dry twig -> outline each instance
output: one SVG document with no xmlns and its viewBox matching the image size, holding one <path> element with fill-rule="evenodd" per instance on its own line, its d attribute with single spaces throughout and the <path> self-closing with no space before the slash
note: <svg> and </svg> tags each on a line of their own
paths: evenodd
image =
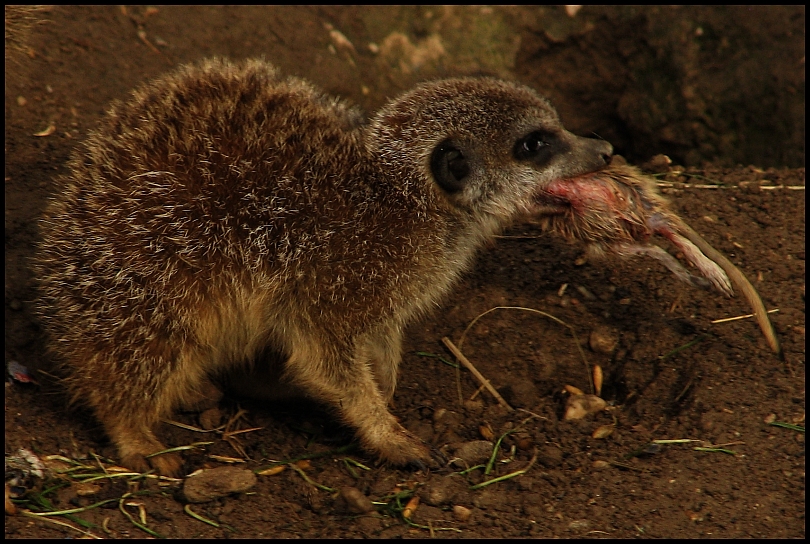
<svg viewBox="0 0 810 544">
<path fill-rule="evenodd" d="M 514 409 L 510 406 L 490 383 L 451 341 L 448 337 L 443 337 L 442 341 L 453 354 L 487 389 L 498 401 L 503 406 L 509 411 L 514 411 Z"/>
</svg>

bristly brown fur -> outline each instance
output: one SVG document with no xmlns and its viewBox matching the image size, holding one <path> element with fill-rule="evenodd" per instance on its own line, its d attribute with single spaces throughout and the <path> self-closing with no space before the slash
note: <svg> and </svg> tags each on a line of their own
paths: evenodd
<svg viewBox="0 0 810 544">
<path fill-rule="evenodd" d="M 477 248 L 503 227 L 532 211 L 539 187 L 557 178 L 582 174 L 603 165 L 611 146 L 576 137 L 563 130 L 551 105 L 525 87 L 489 79 L 457 79 L 425 84 L 391 102 L 367 124 L 355 109 L 326 96 L 298 78 L 283 78 L 263 60 L 233 63 L 215 59 L 188 66 L 136 90 L 127 101 L 114 104 L 98 128 L 74 154 L 61 189 L 45 211 L 37 267 L 43 289 L 39 311 L 57 355 L 68 366 L 73 397 L 90 405 L 121 452 L 123 463 L 137 469 L 149 468 L 144 456 L 164 448 L 153 432 L 156 423 L 181 405 L 196 403 L 212 377 L 248 364 L 269 347 L 285 359 L 278 382 L 333 406 L 344 421 L 356 428 L 363 447 L 394 464 L 428 461 L 429 449 L 401 426 L 385 407 L 395 390 L 403 326 L 432 307 L 469 265 Z M 431 169 L 434 149 L 448 140 L 461 149 L 469 167 L 462 189 L 449 191 L 439 186 Z M 536 129 L 555 136 L 559 150 L 539 163 L 515 160 L 515 142 Z M 177 474 L 181 458 L 164 454 L 149 461 L 162 473 Z"/>
<path fill-rule="evenodd" d="M 28 40 L 32 31 L 36 26 L 46 22 L 45 15 L 52 10 L 52 6 L 36 5 L 6 5 L 4 9 L 5 29 L 5 51 L 6 71 L 10 63 L 19 65 L 21 59 L 28 51 Z"/>
</svg>

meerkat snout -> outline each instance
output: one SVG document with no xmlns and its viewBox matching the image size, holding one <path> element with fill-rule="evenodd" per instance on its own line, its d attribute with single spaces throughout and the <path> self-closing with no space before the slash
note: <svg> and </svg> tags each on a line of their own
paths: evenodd
<svg viewBox="0 0 810 544">
<path fill-rule="evenodd" d="M 429 170 L 435 188 L 455 209 L 471 213 L 484 238 L 522 215 L 535 213 L 538 209 L 536 200 L 545 185 L 557 179 L 574 177 L 600 169 L 610 162 L 613 147 L 605 141 L 579 137 L 565 130 L 554 108 L 528 87 L 488 78 L 462 78 L 423 84 L 389 103 L 372 120 L 368 146 L 377 148 L 385 147 L 385 163 L 398 165 L 405 180 L 425 180 L 424 172 Z"/>
<path fill-rule="evenodd" d="M 587 173 L 598 170 L 610 164 L 613 156 L 613 146 L 608 142 L 604 140 L 581 137 L 568 133 L 571 138 L 573 138 L 573 143 L 570 147 L 570 151 L 562 155 L 562 158 L 572 171 L 581 173 L 574 173 L 573 176 L 563 176 L 566 177 L 574 177 L 583 173 Z"/>
<path fill-rule="evenodd" d="M 166 475 L 181 472 L 181 459 L 174 454 L 146 457 L 165 448 L 152 432 L 159 421 L 180 406 L 193 403 L 217 376 L 271 363 L 261 354 L 274 352 L 269 389 L 301 392 L 332 407 L 342 420 L 355 428 L 363 448 L 396 465 L 430 460 L 429 448 L 399 424 L 386 407 L 395 391 L 404 326 L 437 305 L 486 240 L 522 216 L 543 212 L 542 188 L 554 181 L 595 171 L 607 162 L 613 149 L 605 142 L 577 137 L 564 130 L 553 107 L 528 87 L 487 78 L 462 78 L 425 83 L 391 101 L 366 124 L 354 108 L 326 96 L 301 79 L 283 77 L 260 59 L 236 63 L 215 59 L 182 68 L 136 90 L 126 102 L 117 102 L 71 158 L 68 175 L 44 214 L 36 267 L 42 285 L 39 312 L 55 353 L 70 370 L 69 384 L 75 398 L 89 404 L 118 448 L 124 464 L 141 471 L 153 466 Z"/>
</svg>

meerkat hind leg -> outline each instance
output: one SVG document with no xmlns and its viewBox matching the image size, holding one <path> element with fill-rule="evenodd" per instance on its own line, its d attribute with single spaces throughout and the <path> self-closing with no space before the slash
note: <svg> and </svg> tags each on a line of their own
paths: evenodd
<svg viewBox="0 0 810 544">
<path fill-rule="evenodd" d="M 158 384 L 148 401 L 135 405 L 131 402 L 127 410 L 107 411 L 100 415 L 110 436 L 118 447 L 123 465 L 140 472 L 148 471 L 150 467 L 165 476 L 179 476 L 182 472 L 183 460 L 179 453 L 154 454 L 167 448 L 155 436 L 153 431 L 162 419 L 170 418 L 177 408 L 202 408 L 209 407 L 218 401 L 221 394 L 205 373 L 205 362 L 206 354 L 189 347 L 176 356 L 176 364 L 165 368 L 161 375 L 154 377 L 154 382 Z M 139 396 L 132 392 L 131 396 Z"/>
<path fill-rule="evenodd" d="M 175 477 L 181 474 L 183 462 L 181 456 L 176 453 L 169 453 L 148 457 L 147 456 L 167 448 L 155 436 L 149 425 L 144 424 L 144 419 L 137 414 L 128 413 L 119 415 L 113 421 L 105 420 L 105 426 L 109 435 L 118 448 L 122 465 L 137 472 L 146 472 L 154 468 L 160 475 Z"/>
</svg>

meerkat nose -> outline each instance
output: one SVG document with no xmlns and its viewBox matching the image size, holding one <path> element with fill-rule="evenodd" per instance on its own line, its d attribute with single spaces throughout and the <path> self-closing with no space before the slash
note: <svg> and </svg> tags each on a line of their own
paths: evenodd
<svg viewBox="0 0 810 544">
<path fill-rule="evenodd" d="M 613 154 L 613 146 L 608 142 L 604 140 L 598 140 L 600 149 L 598 151 L 600 158 L 604 161 L 605 165 L 609 165 L 611 163 Z"/>
</svg>

